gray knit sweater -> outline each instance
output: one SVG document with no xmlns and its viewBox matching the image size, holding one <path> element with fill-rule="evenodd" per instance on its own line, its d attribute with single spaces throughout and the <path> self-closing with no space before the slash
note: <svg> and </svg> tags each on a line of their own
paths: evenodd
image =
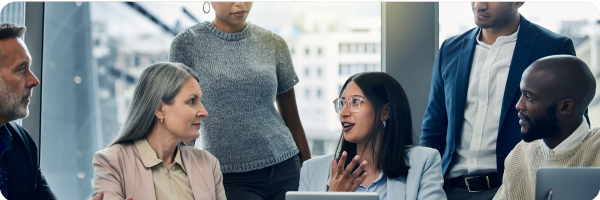
<svg viewBox="0 0 600 200">
<path fill-rule="evenodd" d="M 299 153 L 290 131 L 274 106 L 276 95 L 290 90 L 299 81 L 295 72 L 287 44 L 281 37 L 268 30 L 248 22 L 246 27 L 243 31 L 236 33 L 227 33 L 217 29 L 209 20 L 188 28 L 176 36 L 171 45 L 168 61 L 182 63 L 194 69 L 199 76 L 201 89 L 203 96 L 201 100 L 209 115 L 203 119 L 200 131 L 203 149 L 208 151 L 219 160 L 223 173 L 245 172 L 263 168 L 279 163 Z"/>
</svg>

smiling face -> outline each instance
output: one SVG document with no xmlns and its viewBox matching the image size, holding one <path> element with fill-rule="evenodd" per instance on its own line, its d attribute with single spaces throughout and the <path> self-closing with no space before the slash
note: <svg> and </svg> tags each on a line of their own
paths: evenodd
<svg viewBox="0 0 600 200">
<path fill-rule="evenodd" d="M 216 13 L 216 17 L 214 23 L 216 27 L 226 32 L 234 32 L 243 30 L 246 25 L 246 20 L 250 11 L 252 7 L 253 2 L 211 2 L 211 4 L 214 9 Z"/>
<path fill-rule="evenodd" d="M 180 90 L 175 97 L 171 106 L 161 101 L 161 114 L 156 116 L 160 119 L 164 119 L 163 123 L 167 131 L 175 137 L 184 140 L 190 140 L 198 138 L 202 118 L 207 116 L 207 112 L 201 103 L 202 93 L 198 81 L 190 76 L 182 86 Z"/>
<path fill-rule="evenodd" d="M 360 109 L 356 112 L 350 112 L 348 105 L 351 102 L 347 102 L 341 110 L 340 115 L 340 119 L 343 130 L 344 138 L 347 141 L 353 143 L 362 143 L 366 142 L 367 138 L 372 126 L 373 122 L 375 118 L 375 112 L 373 106 L 369 100 L 365 96 L 360 88 L 353 82 L 349 82 L 344 91 L 341 97 L 347 100 L 351 97 L 361 97 L 365 99 L 360 105 Z"/>
<path fill-rule="evenodd" d="M 2 54 L 0 58 L 0 121 L 5 122 L 26 117 L 28 114 L 29 97 L 31 96 L 32 88 L 39 85 L 39 81 L 29 69 L 31 58 L 26 46 L 21 39 L 14 37 L 16 38 L 8 38 L 0 40 L 0 51 Z"/>
<path fill-rule="evenodd" d="M 522 6 L 523 2 L 516 3 L 514 2 L 472 2 L 471 4 L 475 22 L 477 26 L 484 29 L 491 28 L 501 27 L 509 23 L 510 20 L 515 16 L 518 11 L 518 8 Z"/>
<path fill-rule="evenodd" d="M 536 70 L 527 69 L 523 74 L 520 88 L 522 93 L 521 97 L 516 105 L 516 109 L 520 111 L 518 115 L 520 119 L 519 123 L 521 126 L 521 136 L 525 142 L 530 142 L 539 139 L 546 138 L 558 133 L 557 107 L 555 99 L 549 94 L 552 94 L 552 89 L 547 86 L 549 84 L 543 84 L 550 82 L 553 77 Z"/>
</svg>

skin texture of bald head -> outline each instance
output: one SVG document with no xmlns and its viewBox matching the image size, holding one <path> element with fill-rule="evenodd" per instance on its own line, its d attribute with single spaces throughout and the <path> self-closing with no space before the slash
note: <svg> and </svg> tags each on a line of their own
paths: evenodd
<svg viewBox="0 0 600 200">
<path fill-rule="evenodd" d="M 586 64 L 581 60 L 574 56 L 566 55 L 555 55 L 542 58 L 531 64 L 523 73 L 520 85 L 522 95 L 515 108 L 519 110 L 519 114 L 521 129 L 521 135 L 526 142 L 544 138 L 549 147 L 553 148 L 569 136 L 573 131 L 577 129 L 582 122 L 584 113 L 594 96 L 596 88 L 596 82 L 592 73 Z"/>
<path fill-rule="evenodd" d="M 542 58 L 536 61 L 528 68 L 530 75 L 537 75 L 539 79 L 539 84 L 545 86 L 545 88 L 551 97 L 558 101 L 566 98 L 570 98 L 575 102 L 574 110 L 574 114 L 582 115 L 594 97 L 596 88 L 596 82 L 594 76 L 585 62 L 574 56 L 566 55 L 556 55 Z"/>
</svg>

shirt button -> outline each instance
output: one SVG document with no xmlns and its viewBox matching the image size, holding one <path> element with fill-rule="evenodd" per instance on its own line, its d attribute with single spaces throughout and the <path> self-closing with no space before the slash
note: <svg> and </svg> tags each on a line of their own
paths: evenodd
<svg viewBox="0 0 600 200">
<path fill-rule="evenodd" d="M 477 133 L 476 132 L 475 137 L 479 137 L 480 135 L 481 134 Z"/>
<path fill-rule="evenodd" d="M 480 108 L 481 109 L 485 109 L 485 105 L 481 105 Z"/>
<path fill-rule="evenodd" d="M 555 154 L 556 153 L 552 150 L 551 149 L 551 154 Z"/>
<path fill-rule="evenodd" d="M 498 51 L 495 49 L 493 49 L 492 52 L 494 52 L 494 53 Z"/>
<path fill-rule="evenodd" d="M 488 78 L 486 77 L 489 75 L 485 74 L 483 76 L 484 78 Z"/>
<path fill-rule="evenodd" d="M 474 160 L 472 159 L 471 158 L 470 163 L 474 163 Z"/>
</svg>

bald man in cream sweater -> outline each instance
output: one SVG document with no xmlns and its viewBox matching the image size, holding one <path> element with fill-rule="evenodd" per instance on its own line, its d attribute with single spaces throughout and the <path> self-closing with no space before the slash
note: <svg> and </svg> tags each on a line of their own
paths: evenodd
<svg viewBox="0 0 600 200">
<path fill-rule="evenodd" d="M 506 159 L 503 182 L 494 199 L 518 199 L 522 200 L 535 198 L 536 173 L 538 168 L 545 167 L 600 167 L 600 128 L 590 129 L 584 117 L 584 113 L 594 96 L 596 88 L 596 82 L 592 73 L 585 63 L 576 57 L 568 55 L 557 55 L 542 58 L 533 63 L 524 71 L 520 84 L 522 95 L 516 107 L 519 111 L 522 141 L 513 149 Z"/>
</svg>

